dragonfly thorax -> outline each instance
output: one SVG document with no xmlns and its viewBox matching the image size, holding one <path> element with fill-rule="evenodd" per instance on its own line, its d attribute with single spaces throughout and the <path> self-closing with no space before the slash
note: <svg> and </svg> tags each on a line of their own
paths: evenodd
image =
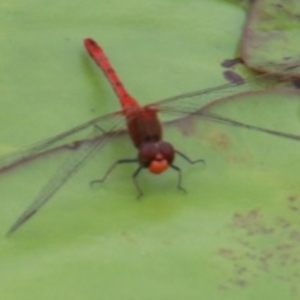
<svg viewBox="0 0 300 300">
<path fill-rule="evenodd" d="M 160 141 L 158 142 L 151 142 L 145 143 L 139 148 L 139 152 L 138 156 L 140 164 L 144 167 L 148 169 L 151 173 L 158 174 L 163 172 L 173 163 L 174 157 L 175 152 L 173 146 L 166 142 Z"/>
</svg>

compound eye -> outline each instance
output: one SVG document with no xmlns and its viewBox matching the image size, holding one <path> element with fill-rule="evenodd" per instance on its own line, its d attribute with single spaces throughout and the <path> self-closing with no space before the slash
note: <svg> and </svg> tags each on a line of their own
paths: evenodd
<svg viewBox="0 0 300 300">
<path fill-rule="evenodd" d="M 159 145 L 158 151 L 164 159 L 166 159 L 170 165 L 173 162 L 174 158 L 174 154 L 175 152 L 173 146 L 169 143 L 165 142 L 161 142 Z"/>
<path fill-rule="evenodd" d="M 146 143 L 140 148 L 139 153 L 139 160 L 142 166 L 147 167 L 148 167 L 153 160 L 155 160 L 156 155 L 158 154 L 158 150 L 156 144 L 154 143 Z"/>
</svg>

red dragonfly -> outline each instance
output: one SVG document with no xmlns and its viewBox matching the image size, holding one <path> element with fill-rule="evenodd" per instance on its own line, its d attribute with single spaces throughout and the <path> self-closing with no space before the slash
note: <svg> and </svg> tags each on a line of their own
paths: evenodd
<svg viewBox="0 0 300 300">
<path fill-rule="evenodd" d="M 218 93 L 223 98 L 237 93 L 237 84 L 227 84 L 214 88 L 185 94 L 165 99 L 149 105 L 141 106 L 126 90 L 102 49 L 94 40 L 87 38 L 84 42 L 85 47 L 92 58 L 100 67 L 109 81 L 118 97 L 122 107 L 121 111 L 99 117 L 21 151 L 3 158 L 0 162 L 0 173 L 26 162 L 39 157 L 48 153 L 52 153 L 58 150 L 65 149 L 75 150 L 49 181 L 41 190 L 32 203 L 15 222 L 8 231 L 7 236 L 15 231 L 36 213 L 93 154 L 97 152 L 109 141 L 122 133 L 119 129 L 121 123 L 125 119 L 129 135 L 138 152 L 137 158 L 121 159 L 112 164 L 101 180 L 91 182 L 103 182 L 114 168 L 119 164 L 126 163 L 137 163 L 138 167 L 132 176 L 139 197 L 143 194 L 137 182 L 137 177 L 142 169 L 147 168 L 151 173 L 159 174 L 170 168 L 178 173 L 177 188 L 184 190 L 181 184 L 181 169 L 174 164 L 175 155 L 179 155 L 189 163 L 205 162 L 201 159 L 193 160 L 176 149 L 169 143 L 162 140 L 162 126 L 157 116 L 158 112 L 168 112 L 187 116 L 192 115 L 201 117 L 211 121 L 258 131 L 300 141 L 300 136 L 246 124 L 206 111 L 201 111 L 201 107 L 217 99 Z M 79 133 L 91 128 L 96 129 L 87 138 L 58 146 L 56 144 Z M 277 82 L 274 76 L 262 75 L 254 79 L 255 83 L 269 80 Z M 243 88 L 248 85 L 244 83 Z"/>
</svg>

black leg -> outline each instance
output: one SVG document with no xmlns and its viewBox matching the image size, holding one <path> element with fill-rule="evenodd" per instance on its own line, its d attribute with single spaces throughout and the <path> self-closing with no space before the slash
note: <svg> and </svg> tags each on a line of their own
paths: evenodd
<svg viewBox="0 0 300 300">
<path fill-rule="evenodd" d="M 138 192 L 137 199 L 139 200 L 143 195 L 143 193 L 137 181 L 137 176 L 138 176 L 140 172 L 143 168 L 142 166 L 139 166 L 135 172 L 134 172 L 132 176 L 134 184 Z"/>
<path fill-rule="evenodd" d="M 188 156 L 181 152 L 177 150 L 175 150 L 175 154 L 176 153 L 187 161 L 191 164 L 200 163 L 200 162 L 205 163 L 205 160 L 201 159 L 195 160 L 191 160 Z"/>
<path fill-rule="evenodd" d="M 182 186 L 182 173 L 180 168 L 174 165 L 170 165 L 170 167 L 174 169 L 174 170 L 178 172 L 178 179 L 177 188 L 181 190 L 182 191 L 186 192 L 186 191 Z M 201 163 L 205 163 L 205 160 L 201 159 L 195 160 L 191 160 L 188 156 L 181 152 L 177 150 L 175 150 L 175 154 L 176 153 L 184 159 L 191 164 Z"/>
<path fill-rule="evenodd" d="M 170 167 L 174 169 L 174 170 L 178 172 L 178 179 L 177 188 L 184 192 L 186 192 L 186 191 L 182 186 L 182 173 L 180 168 L 174 165 L 170 165 Z"/>
<path fill-rule="evenodd" d="M 136 158 L 132 159 L 122 159 L 115 162 L 114 162 L 106 172 L 102 178 L 97 180 L 94 180 L 90 182 L 90 185 L 92 185 L 96 183 L 103 183 L 111 172 L 112 172 L 115 167 L 120 164 L 127 163 L 134 163 L 138 162 L 138 159 Z"/>
</svg>

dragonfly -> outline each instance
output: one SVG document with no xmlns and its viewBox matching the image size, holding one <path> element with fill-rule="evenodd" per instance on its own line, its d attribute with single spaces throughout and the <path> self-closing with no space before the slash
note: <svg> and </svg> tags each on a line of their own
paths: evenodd
<svg viewBox="0 0 300 300">
<path fill-rule="evenodd" d="M 63 164 L 40 191 L 31 204 L 14 222 L 7 232 L 7 236 L 11 235 L 40 210 L 52 197 L 94 154 L 99 152 L 108 142 L 124 133 L 122 129 L 125 123 L 125 129 L 137 151 L 137 155 L 132 158 L 120 159 L 114 162 L 101 179 L 92 181 L 91 184 L 105 181 L 108 176 L 117 165 L 128 163 L 134 163 L 138 165 L 132 176 L 133 182 L 140 198 L 143 194 L 137 180 L 138 176 L 143 169 L 147 169 L 154 174 L 161 174 L 169 168 L 178 173 L 177 185 L 178 189 L 183 190 L 181 169 L 175 163 L 175 157 L 179 156 L 191 164 L 206 162 L 202 159 L 193 160 L 185 154 L 174 147 L 171 143 L 164 141 L 162 124 L 158 117 L 158 112 L 169 113 L 181 116 L 194 116 L 203 118 L 210 121 L 265 133 L 299 141 L 300 136 L 247 124 L 201 109 L 213 101 L 238 93 L 238 87 L 242 87 L 242 90 L 247 89 L 248 84 L 255 83 L 263 83 L 264 87 L 269 85 L 272 89 L 279 79 L 268 74 L 260 75 L 243 83 L 227 84 L 212 88 L 179 95 L 143 106 L 134 98 L 127 91 L 102 48 L 92 38 L 86 38 L 83 43 L 90 56 L 101 69 L 114 90 L 121 105 L 121 110 L 96 118 L 34 145 L 0 159 L 0 174 L 19 165 L 47 154 L 52 154 L 63 149 L 70 150 L 70 155 Z M 64 143 L 68 139 L 72 140 L 77 134 L 82 132 L 86 135 L 84 139 L 79 139 Z M 87 135 L 84 132 L 91 129 L 92 132 Z M 61 142 L 61 146 L 55 146 Z"/>
</svg>

